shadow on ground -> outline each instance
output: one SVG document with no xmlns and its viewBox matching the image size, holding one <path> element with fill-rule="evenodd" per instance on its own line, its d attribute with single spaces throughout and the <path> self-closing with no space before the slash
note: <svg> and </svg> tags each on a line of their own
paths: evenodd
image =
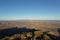
<svg viewBox="0 0 60 40">
<path fill-rule="evenodd" d="M 1 30 L 0 31 L 0 39 L 4 38 L 6 36 L 11 36 L 15 34 L 23 34 L 21 33 L 25 32 L 23 33 L 32 32 L 32 37 L 27 37 L 26 40 L 35 40 L 34 38 L 35 34 L 34 33 L 35 31 L 39 31 L 40 30 L 32 29 L 28 29 L 24 27 L 25 28 L 20 28 L 14 27 L 16 28 L 12 28 Z M 48 32 L 43 32 L 43 34 L 39 37 L 36 38 L 36 40 L 41 40 L 45 40 L 44 36 L 46 35 L 50 37 L 51 39 L 52 40 L 60 40 L 60 36 L 56 36 L 51 34 L 48 34 Z M 60 29 L 58 27 L 57 31 L 60 35 Z M 17 39 L 13 39 L 16 40 L 22 40 L 18 38 L 15 38 Z M 49 39 L 48 38 L 48 40 L 49 40 Z"/>
</svg>

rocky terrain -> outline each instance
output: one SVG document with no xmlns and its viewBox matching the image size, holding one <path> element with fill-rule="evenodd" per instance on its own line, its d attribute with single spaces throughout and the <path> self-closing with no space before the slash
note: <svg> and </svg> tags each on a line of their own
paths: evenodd
<svg viewBox="0 0 60 40">
<path fill-rule="evenodd" d="M 60 40 L 60 20 L 17 20 L 13 21 L 0 21 L 0 39 L 3 40 Z"/>
</svg>

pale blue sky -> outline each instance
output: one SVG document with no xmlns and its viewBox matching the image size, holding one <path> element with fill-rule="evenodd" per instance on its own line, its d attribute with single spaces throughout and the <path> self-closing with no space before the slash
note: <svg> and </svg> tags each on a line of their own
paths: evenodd
<svg viewBox="0 0 60 40">
<path fill-rule="evenodd" d="M 60 0 L 0 0 L 0 20 L 17 20 L 26 19 L 39 20 L 60 20 Z"/>
</svg>

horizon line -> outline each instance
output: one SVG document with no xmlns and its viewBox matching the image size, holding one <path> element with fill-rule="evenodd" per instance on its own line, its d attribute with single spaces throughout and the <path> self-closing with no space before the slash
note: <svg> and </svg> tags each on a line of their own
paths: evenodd
<svg viewBox="0 0 60 40">
<path fill-rule="evenodd" d="M 49 19 L 19 19 L 15 20 L 0 20 L 1 21 L 18 21 L 21 20 L 19 21 L 23 20 L 21 21 L 26 20 L 45 20 L 49 21 Z M 52 20 L 52 19 L 51 18 L 51 20 Z M 54 19 L 53 18 L 53 20 L 54 20 Z M 57 19 L 56 18 L 56 20 L 57 20 Z"/>
</svg>

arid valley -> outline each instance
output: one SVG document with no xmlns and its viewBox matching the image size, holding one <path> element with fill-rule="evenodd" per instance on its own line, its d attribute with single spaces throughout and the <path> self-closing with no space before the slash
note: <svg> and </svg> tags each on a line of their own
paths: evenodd
<svg viewBox="0 0 60 40">
<path fill-rule="evenodd" d="M 20 40 L 60 40 L 59 38 L 60 38 L 60 20 L 14 20 L 14 21 L 0 21 L 0 38 L 1 40 L 5 40 L 9 38 L 9 40 L 13 40 L 18 37 L 19 38 L 20 37 Z M 43 38 L 41 38 L 41 35 L 43 35 Z M 30 39 L 27 38 L 30 37 Z M 26 37 L 26 39 L 25 38 Z M 20 36 L 19 35 L 20 35 Z M 40 36 L 39 36 L 40 35 Z M 51 36 L 51 37 L 50 37 Z M 12 38 L 11 37 L 12 37 Z M 34 37 L 34 38 L 33 38 Z M 39 37 L 40 37 L 40 38 Z M 11 38 L 11 39 L 10 38 Z M 18 40 L 18 39 L 17 40 Z"/>
</svg>

